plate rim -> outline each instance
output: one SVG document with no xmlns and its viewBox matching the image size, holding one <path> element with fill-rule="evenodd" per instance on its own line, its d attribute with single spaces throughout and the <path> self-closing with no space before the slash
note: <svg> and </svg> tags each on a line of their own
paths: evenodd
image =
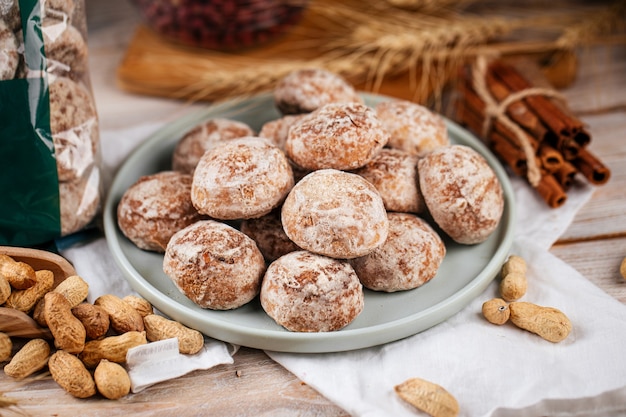
<svg viewBox="0 0 626 417">
<path fill-rule="evenodd" d="M 271 93 L 263 93 L 241 100 L 235 99 L 194 111 L 168 124 L 149 135 L 136 146 L 117 167 L 108 191 L 103 212 L 103 222 L 106 241 L 116 263 L 122 274 L 134 290 L 153 304 L 160 312 L 190 327 L 204 327 L 200 331 L 207 336 L 230 343 L 264 350 L 299 353 L 316 353 L 345 351 L 370 347 L 399 340 L 424 331 L 452 317 L 483 292 L 496 276 L 513 243 L 516 213 L 513 188 L 505 169 L 484 143 L 470 132 L 454 122 L 442 116 L 450 133 L 465 140 L 485 158 L 500 180 L 505 201 L 504 209 L 499 228 L 504 227 L 499 244 L 484 268 L 457 292 L 425 309 L 393 321 L 355 329 L 347 328 L 332 332 L 300 333 L 283 330 L 277 331 L 230 324 L 208 317 L 203 318 L 205 326 L 195 326 L 184 323 L 198 320 L 197 311 L 173 300 L 159 290 L 136 270 L 121 248 L 118 240 L 124 237 L 117 226 L 117 202 L 121 196 L 118 184 L 124 180 L 123 175 L 128 165 L 155 144 L 172 140 L 171 131 L 183 127 L 187 130 L 191 124 L 196 124 L 213 117 L 221 117 L 230 109 L 245 103 L 252 106 L 264 103 L 271 99 Z M 360 92 L 361 96 L 368 102 L 378 102 L 398 99 L 390 96 Z M 211 332 L 206 331 L 205 325 L 211 327 Z"/>
</svg>

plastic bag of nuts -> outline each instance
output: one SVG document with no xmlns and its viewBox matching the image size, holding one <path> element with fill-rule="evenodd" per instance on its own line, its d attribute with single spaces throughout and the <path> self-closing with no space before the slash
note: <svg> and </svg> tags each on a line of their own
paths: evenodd
<svg viewBox="0 0 626 417">
<path fill-rule="evenodd" d="M 0 245 L 30 246 L 43 243 L 81 230 L 91 223 L 99 211 L 102 194 L 100 175 L 101 158 L 97 115 L 88 74 L 85 9 L 83 0 L 1 0 L 0 5 L 0 164 L 2 171 L 0 178 L 0 220 Z"/>
</svg>

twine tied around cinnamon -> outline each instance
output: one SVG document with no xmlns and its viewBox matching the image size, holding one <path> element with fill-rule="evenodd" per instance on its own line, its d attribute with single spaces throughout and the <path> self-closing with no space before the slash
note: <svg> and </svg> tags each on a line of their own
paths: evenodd
<svg viewBox="0 0 626 417">
<path fill-rule="evenodd" d="M 494 120 L 499 121 L 513 133 L 518 141 L 527 159 L 527 177 L 528 181 L 533 187 L 537 187 L 541 179 L 542 174 L 536 160 L 534 150 L 526 133 L 521 127 L 507 116 L 506 112 L 509 105 L 526 97 L 533 95 L 541 95 L 553 98 L 563 99 L 563 97 L 555 91 L 547 88 L 529 88 L 511 94 L 503 100 L 499 102 L 492 96 L 486 84 L 487 60 L 485 56 L 479 56 L 476 59 L 472 68 L 472 80 L 473 86 L 476 92 L 485 104 L 485 116 L 482 128 L 482 137 L 486 138 L 491 130 Z"/>
</svg>

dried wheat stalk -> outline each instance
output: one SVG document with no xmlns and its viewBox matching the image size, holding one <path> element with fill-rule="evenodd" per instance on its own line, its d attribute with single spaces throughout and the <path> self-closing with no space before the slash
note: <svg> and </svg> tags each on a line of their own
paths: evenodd
<svg viewBox="0 0 626 417">
<path fill-rule="evenodd" d="M 422 9 L 409 10 L 393 6 L 394 0 L 379 2 L 313 0 L 308 7 L 306 27 L 296 28 L 299 32 L 297 41 L 290 45 L 294 52 L 267 58 L 216 52 L 202 54 L 184 53 L 178 50 L 164 49 L 162 44 L 142 46 L 150 52 L 141 57 L 127 56 L 141 72 L 139 80 L 131 73 L 121 74 L 120 79 L 133 79 L 124 86 L 132 90 L 195 100 L 217 100 L 235 97 L 244 97 L 273 88 L 277 80 L 292 70 L 308 67 L 322 67 L 342 75 L 355 84 L 365 84 L 370 91 L 378 91 L 385 78 L 399 74 L 407 74 L 416 97 L 424 97 L 423 91 L 431 89 L 437 92 L 442 90 L 448 74 L 461 62 L 477 55 L 490 54 L 511 54 L 564 49 L 569 50 L 592 38 L 615 28 L 615 12 L 624 10 L 624 0 L 620 0 L 610 9 L 596 9 L 596 16 L 586 13 L 583 23 L 574 23 L 581 16 L 574 10 L 543 18 L 518 16 L 508 18 L 496 16 L 471 16 L 454 7 L 466 3 L 462 0 L 450 0 L 439 3 L 445 7 L 435 8 L 436 2 L 425 0 L 395 0 L 421 3 Z M 531 27 L 556 29 L 560 36 L 549 40 L 532 40 L 521 42 L 496 42 L 517 29 Z M 423 12 L 426 3 L 428 12 Z"/>
<path fill-rule="evenodd" d="M 336 6 L 332 9 L 319 8 L 316 12 L 330 20 L 331 17 L 341 22 L 340 26 L 330 30 L 333 35 L 331 40 L 323 46 L 327 57 L 337 61 L 358 62 L 367 69 L 365 81 L 368 89 L 372 91 L 378 91 L 386 76 L 408 72 L 412 90 L 419 96 L 428 88 L 431 81 L 445 81 L 445 77 L 431 76 L 433 71 L 438 71 L 442 74 L 450 74 L 450 68 L 456 67 L 467 55 L 468 48 L 482 45 L 513 30 L 521 24 L 510 20 L 499 18 L 491 18 L 487 19 L 463 16 L 458 13 L 449 11 L 441 15 L 429 14 L 382 6 L 373 12 L 371 4 L 351 1 Z M 435 91 L 439 91 L 442 85 L 435 85 Z"/>
<path fill-rule="evenodd" d="M 587 40 L 591 39 L 599 34 L 607 34 L 617 30 L 624 31 L 626 11 L 626 0 L 621 0 L 614 3 L 608 8 L 601 10 L 594 15 L 577 23 L 565 28 L 562 35 L 556 40 L 555 44 L 562 49 L 572 49 Z"/>
<path fill-rule="evenodd" d="M 0 392 L 0 416 L 6 416 L 15 415 L 24 416 L 28 414 L 19 408 L 19 402 L 15 399 L 5 396 L 4 393 Z"/>
</svg>

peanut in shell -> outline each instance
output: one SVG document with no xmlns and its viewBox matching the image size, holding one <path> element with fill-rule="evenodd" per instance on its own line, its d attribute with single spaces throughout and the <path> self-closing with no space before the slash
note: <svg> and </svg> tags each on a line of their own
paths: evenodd
<svg viewBox="0 0 626 417">
<path fill-rule="evenodd" d="M 568 317 L 562 312 L 556 308 L 540 306 L 527 302 L 513 302 L 509 304 L 510 314 L 510 321 L 518 327 L 538 335 L 548 341 L 555 343 L 559 342 L 567 338 L 572 329 L 572 324 Z"/>
<path fill-rule="evenodd" d="M 95 383 L 91 374 L 80 360 L 74 355 L 62 350 L 57 350 L 50 358 L 48 366 L 53 379 L 68 393 L 77 398 L 87 398 L 95 395 L 96 391 Z"/>
<path fill-rule="evenodd" d="M 411 378 L 396 386 L 395 390 L 398 396 L 405 401 L 420 410 L 433 417 L 456 417 L 459 413 L 459 405 L 457 400 L 446 389 L 435 383 L 419 378 Z"/>
<path fill-rule="evenodd" d="M 0 274 L 3 275 L 14 289 L 23 290 L 29 288 L 34 285 L 37 279 L 34 269 L 29 265 L 27 263 L 16 261 L 11 257 L 4 254 L 0 254 Z"/>
<path fill-rule="evenodd" d="M 45 367 L 48 362 L 50 354 L 50 345 L 43 339 L 31 339 L 16 353 L 8 364 L 4 368 L 5 374 L 13 378 L 21 379 L 29 376 Z"/>
</svg>

